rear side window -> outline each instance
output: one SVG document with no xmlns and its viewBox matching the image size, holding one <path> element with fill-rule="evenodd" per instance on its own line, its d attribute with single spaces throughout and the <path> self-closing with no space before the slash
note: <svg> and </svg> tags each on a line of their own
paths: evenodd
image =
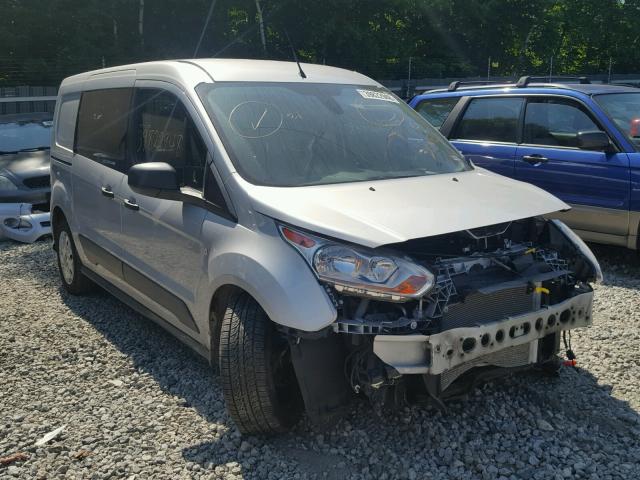
<svg viewBox="0 0 640 480">
<path fill-rule="evenodd" d="M 118 88 L 112 89 L 87 91 L 82 94 L 78 116 L 76 144 L 75 152 L 106 166 L 124 172 L 126 168 L 126 143 L 128 123 L 132 92 L 132 88 Z"/>
<path fill-rule="evenodd" d="M 74 139 L 79 102 L 79 96 L 76 94 L 75 96 L 67 97 L 63 97 L 60 107 L 56 125 L 56 143 L 61 146 L 70 150 L 73 150 Z"/>
<path fill-rule="evenodd" d="M 430 124 L 436 128 L 440 128 L 446 120 L 452 110 L 459 101 L 459 97 L 451 97 L 447 98 L 435 98 L 423 100 L 416 108 L 416 109 Z"/>
<path fill-rule="evenodd" d="M 513 143 L 517 142 L 518 122 L 524 99 L 520 98 L 495 98 L 477 98 L 471 100 L 465 112 L 452 137 L 453 139 L 487 141 Z"/>
<path fill-rule="evenodd" d="M 201 137 L 182 102 L 172 93 L 157 89 L 136 89 L 136 112 L 133 130 L 135 137 L 135 157 L 137 163 L 152 162 L 163 162 L 168 163 L 176 169 L 180 186 L 190 187 L 202 191 L 203 187 L 207 150 Z"/>
<path fill-rule="evenodd" d="M 569 100 L 553 98 L 545 99 L 530 99 L 526 107 L 524 131 L 524 143 L 538 145 L 558 146 L 578 148 L 577 134 L 580 132 L 597 131 L 601 130 L 584 110 L 577 104 Z"/>
</svg>

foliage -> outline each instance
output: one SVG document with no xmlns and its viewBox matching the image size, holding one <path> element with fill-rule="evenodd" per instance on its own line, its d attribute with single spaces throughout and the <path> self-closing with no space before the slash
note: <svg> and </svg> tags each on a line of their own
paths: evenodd
<svg viewBox="0 0 640 480">
<path fill-rule="evenodd" d="M 554 73 L 602 73 L 607 71 L 610 60 L 616 72 L 632 71 L 639 63 L 640 49 L 636 48 L 639 40 L 640 0 L 215 0 L 210 22 L 204 25 L 212 0 L 0 0 L 0 85 L 31 84 L 56 84 L 65 76 L 78 72 L 112 65 L 157 59 L 193 57 L 203 30 L 198 56 L 208 56 L 291 59 L 291 49 L 287 40 L 287 32 L 302 60 L 351 68 L 380 79 L 407 78 L 409 57 L 411 57 L 413 78 L 484 75 L 491 57 L 493 75 L 516 75 L 524 73 L 547 73 L 553 56 Z M 260 11 L 263 18 L 264 46 L 261 37 Z"/>
</svg>

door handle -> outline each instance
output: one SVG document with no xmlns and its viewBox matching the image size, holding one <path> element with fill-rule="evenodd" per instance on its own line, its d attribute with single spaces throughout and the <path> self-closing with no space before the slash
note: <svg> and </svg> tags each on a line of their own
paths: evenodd
<svg viewBox="0 0 640 480">
<path fill-rule="evenodd" d="M 522 160 L 532 165 L 546 163 L 550 160 L 549 159 L 541 155 L 537 154 L 532 154 L 534 155 L 526 155 L 522 157 Z"/>
<path fill-rule="evenodd" d="M 124 206 L 129 209 L 136 211 L 139 210 L 139 205 L 135 203 L 135 200 L 124 199 L 123 202 Z"/>
<path fill-rule="evenodd" d="M 103 196 L 110 198 L 114 198 L 114 193 L 111 189 L 111 187 L 107 185 L 108 186 L 105 186 L 101 187 L 101 192 Z"/>
</svg>

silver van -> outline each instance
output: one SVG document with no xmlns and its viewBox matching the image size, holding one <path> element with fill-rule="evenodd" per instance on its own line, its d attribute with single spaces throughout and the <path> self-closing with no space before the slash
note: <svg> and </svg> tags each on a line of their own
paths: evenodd
<svg viewBox="0 0 640 480">
<path fill-rule="evenodd" d="M 218 369 L 229 413 L 243 434 L 285 432 L 306 412 L 311 421 L 322 424 L 337 419 L 354 394 L 366 395 L 376 409 L 421 400 L 444 403 L 484 378 L 528 367 L 557 370 L 561 337 L 572 360 L 567 331 L 592 324 L 592 283 L 601 280 L 600 266 L 588 247 L 562 223 L 542 216 L 570 207 L 541 189 L 494 174 L 471 164 L 418 114 L 375 81 L 354 72 L 325 66 L 269 61 L 206 59 L 153 62 L 88 72 L 65 79 L 60 88 L 51 150 L 52 226 L 62 284 L 72 294 L 83 294 L 97 284 L 146 316 L 159 323 L 206 358 Z"/>
</svg>

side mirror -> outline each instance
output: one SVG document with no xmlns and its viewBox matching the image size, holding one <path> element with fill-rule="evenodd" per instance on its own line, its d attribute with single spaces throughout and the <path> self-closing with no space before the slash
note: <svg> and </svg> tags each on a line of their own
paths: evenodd
<svg viewBox="0 0 640 480">
<path fill-rule="evenodd" d="M 178 183 L 177 174 L 174 168 L 167 163 L 161 162 L 149 162 L 137 164 L 131 167 L 128 172 L 128 184 L 133 191 L 142 195 L 158 198 L 172 200 L 181 200 L 181 191 Z"/>
<path fill-rule="evenodd" d="M 577 137 L 578 148 L 586 150 L 606 151 L 610 149 L 611 145 L 610 139 L 606 133 L 601 131 L 588 131 L 586 132 L 578 132 Z"/>
<path fill-rule="evenodd" d="M 640 136 L 640 118 L 633 118 L 631 121 L 630 125 L 629 136 L 633 138 L 639 138 Z"/>
</svg>

